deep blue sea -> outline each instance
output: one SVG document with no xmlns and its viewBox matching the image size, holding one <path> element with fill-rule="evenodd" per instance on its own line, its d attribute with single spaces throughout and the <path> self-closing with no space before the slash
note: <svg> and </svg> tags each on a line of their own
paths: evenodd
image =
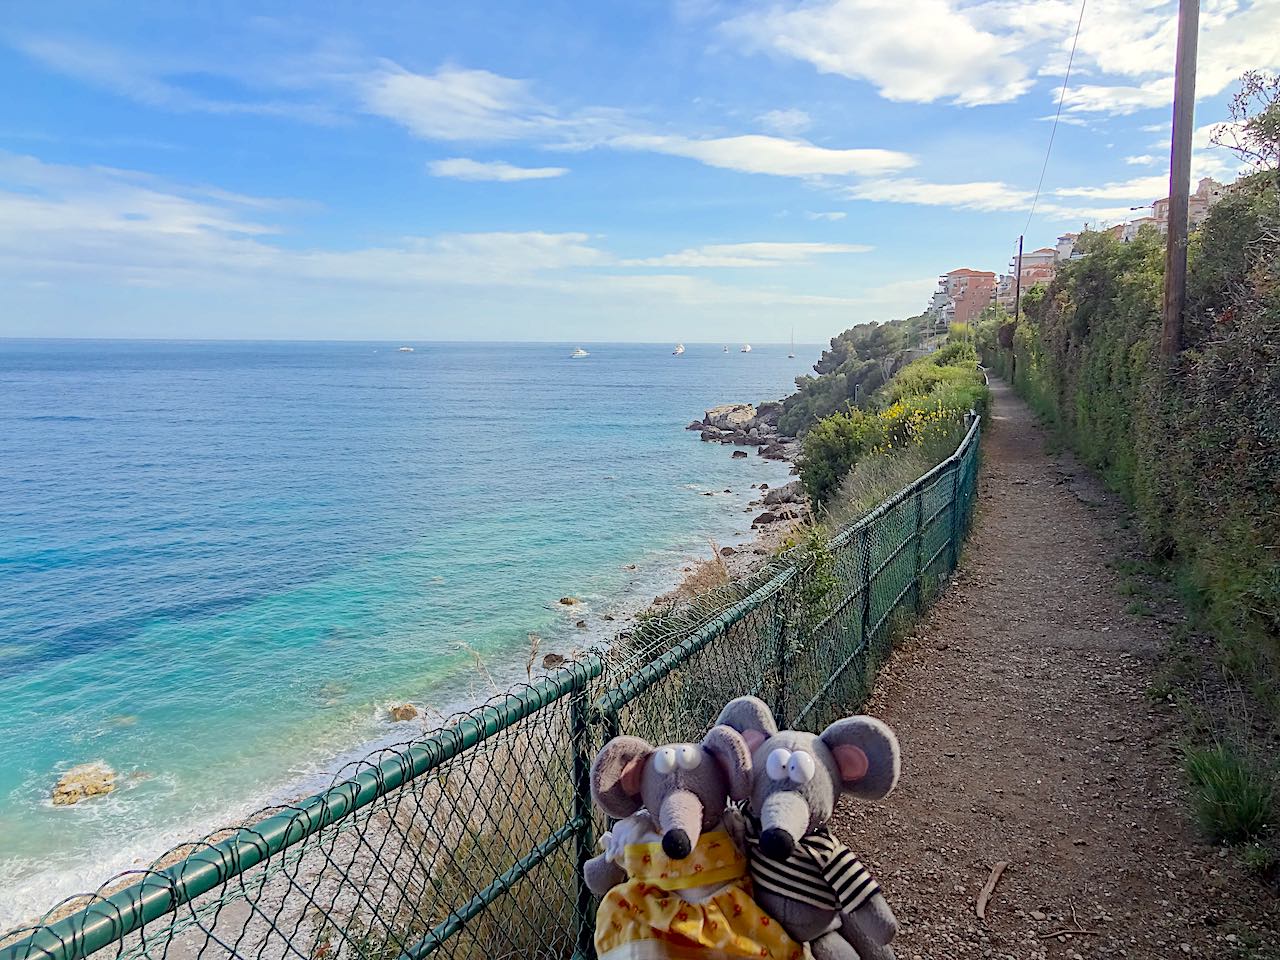
<svg viewBox="0 0 1280 960">
<path fill-rule="evenodd" d="M 675 580 L 685 559 L 748 537 L 750 483 L 785 479 L 787 464 L 730 459 L 731 448 L 702 443 L 682 427 L 714 403 L 781 397 L 816 358 L 819 348 L 761 345 L 748 354 L 695 343 L 677 358 L 669 345 L 585 344 L 589 358 L 569 360 L 572 344 L 415 344 L 412 354 L 385 343 L 0 342 L 0 930 L 192 836 L 312 787 L 344 757 L 422 728 L 388 723 L 387 705 L 406 700 L 444 713 L 521 677 L 530 631 L 544 638 L 542 650 L 563 652 L 598 641 L 615 625 L 600 618 L 637 608 Z M 118 772 L 122 786 L 108 798 L 55 809 L 47 798 L 61 770 L 99 759 Z M 586 602 L 569 612 L 554 602 L 568 593 Z"/>
</svg>

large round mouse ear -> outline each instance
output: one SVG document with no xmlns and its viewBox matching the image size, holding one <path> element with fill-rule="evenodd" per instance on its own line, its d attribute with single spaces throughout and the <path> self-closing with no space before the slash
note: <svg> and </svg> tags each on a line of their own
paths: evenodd
<svg viewBox="0 0 1280 960">
<path fill-rule="evenodd" d="M 746 800 L 750 793 L 752 773 L 751 752 L 743 736 L 727 725 L 719 724 L 711 728 L 700 745 L 711 755 L 725 775 L 728 786 L 728 796 L 732 801 Z"/>
<path fill-rule="evenodd" d="M 838 766 L 843 790 L 862 799 L 877 800 L 886 796 L 895 788 L 900 772 L 900 749 L 896 736 L 888 725 L 873 717 L 862 715 L 836 721 L 822 733 L 820 739 L 831 752 Z"/>
<path fill-rule="evenodd" d="M 740 733 L 751 751 L 755 750 L 761 743 L 778 733 L 778 726 L 768 705 L 755 696 L 742 696 L 730 701 L 722 710 L 717 721 L 717 725 L 725 725 Z"/>
<path fill-rule="evenodd" d="M 619 736 L 608 742 L 594 760 L 590 773 L 591 794 L 596 803 L 607 815 L 616 819 L 626 818 L 642 807 L 641 792 L 641 777 L 644 765 L 654 749 L 647 741 L 633 736 Z"/>
</svg>

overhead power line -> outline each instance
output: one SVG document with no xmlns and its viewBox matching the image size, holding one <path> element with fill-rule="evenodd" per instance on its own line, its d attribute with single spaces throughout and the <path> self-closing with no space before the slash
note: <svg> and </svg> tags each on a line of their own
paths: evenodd
<svg viewBox="0 0 1280 960">
<path fill-rule="evenodd" d="M 1023 233 L 1025 235 L 1035 211 L 1044 181 L 1059 123 L 1079 37 L 1087 0 L 1081 0 L 1080 11 L 1068 61 L 1046 152 L 1035 194 Z"/>
</svg>

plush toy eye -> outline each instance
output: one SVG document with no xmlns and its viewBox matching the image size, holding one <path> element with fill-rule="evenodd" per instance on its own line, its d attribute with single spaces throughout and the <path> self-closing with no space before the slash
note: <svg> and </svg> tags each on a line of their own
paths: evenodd
<svg viewBox="0 0 1280 960">
<path fill-rule="evenodd" d="M 780 781 L 788 780 L 788 765 L 793 753 L 784 748 L 777 748 L 770 753 L 766 762 L 766 771 L 771 780 Z"/>
<path fill-rule="evenodd" d="M 798 785 L 802 785 L 812 780 L 816 772 L 816 764 L 814 758 L 806 752 L 798 751 L 791 754 L 787 764 L 787 775 L 792 782 Z"/>
<path fill-rule="evenodd" d="M 673 772 L 676 766 L 676 752 L 675 748 L 669 747 L 664 747 L 655 752 L 653 763 L 655 771 L 663 775 L 669 774 Z"/>
<path fill-rule="evenodd" d="M 701 762 L 701 751 L 698 747 L 691 745 L 682 745 L 676 749 L 676 761 L 680 768 L 687 771 L 697 768 Z"/>
</svg>

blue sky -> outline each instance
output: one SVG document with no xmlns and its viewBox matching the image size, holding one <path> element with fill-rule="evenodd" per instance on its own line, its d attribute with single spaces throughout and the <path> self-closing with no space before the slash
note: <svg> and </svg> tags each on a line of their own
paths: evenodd
<svg viewBox="0 0 1280 960">
<path fill-rule="evenodd" d="M 563 2 L 186 4 L 58 0 L 6 6 L 0 36 L 0 336 L 384 339 L 700 340 L 819 341 L 854 323 L 909 315 L 922 309 L 938 273 L 961 265 L 1001 271 L 1028 216 L 1080 6 L 1073 0 L 818 0 L 814 2 Z M 1166 192 L 1175 2 L 1090 0 L 1054 150 L 1027 242 L 1036 248 L 1086 221 L 1115 223 Z M 1242 69 L 1280 67 L 1280 0 L 1205 0 L 1202 10 L 1195 174 L 1230 178 L 1236 166 L 1207 140 Z"/>
</svg>

